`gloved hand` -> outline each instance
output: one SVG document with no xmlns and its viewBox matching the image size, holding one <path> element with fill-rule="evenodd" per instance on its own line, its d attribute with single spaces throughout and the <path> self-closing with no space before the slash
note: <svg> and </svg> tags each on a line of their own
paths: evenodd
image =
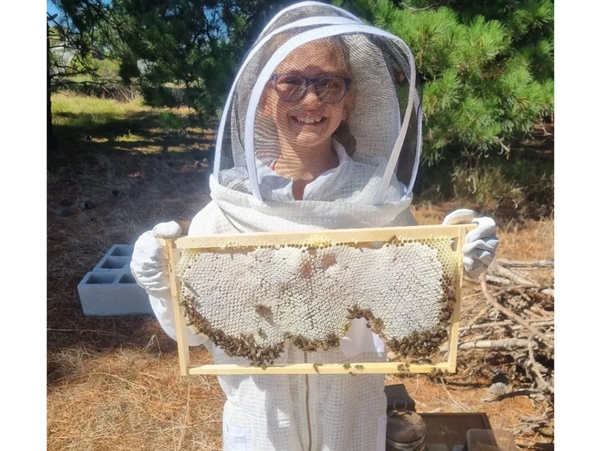
<svg viewBox="0 0 600 451">
<path fill-rule="evenodd" d="M 177 340 L 174 314 L 170 289 L 166 250 L 159 243 L 156 238 L 177 238 L 181 233 L 181 228 L 175 221 L 161 223 L 155 226 L 152 231 L 148 231 L 141 235 L 135 243 L 130 266 L 133 275 L 138 284 L 148 293 L 151 306 L 158 321 L 162 328 L 173 340 Z M 209 339 L 204 335 L 195 334 L 188 326 L 187 333 L 189 346 L 197 346 L 204 343 Z"/>
<path fill-rule="evenodd" d="M 479 218 L 474 218 L 474 211 L 467 209 L 460 209 L 451 213 L 444 218 L 442 225 L 451 225 L 475 223 L 479 226 L 468 233 L 465 238 L 466 243 L 463 247 L 463 261 L 466 273 L 471 279 L 477 279 L 480 274 L 484 272 L 494 259 L 499 242 L 499 238 L 495 234 L 497 227 L 493 219 L 487 217 Z"/>
<path fill-rule="evenodd" d="M 152 231 L 147 231 L 139 237 L 134 246 L 130 267 L 133 275 L 138 284 L 150 294 L 158 295 L 162 293 L 169 292 L 169 278 L 166 257 L 166 251 L 159 243 L 156 238 L 177 238 L 181 233 L 181 228 L 175 221 L 165 223 L 161 223 L 155 226 Z"/>
</svg>

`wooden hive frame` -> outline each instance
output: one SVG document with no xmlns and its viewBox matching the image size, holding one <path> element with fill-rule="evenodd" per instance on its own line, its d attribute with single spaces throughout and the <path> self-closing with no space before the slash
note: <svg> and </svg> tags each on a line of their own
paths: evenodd
<svg viewBox="0 0 600 451">
<path fill-rule="evenodd" d="M 183 237 L 172 240 L 168 239 L 160 240 L 167 249 L 167 256 L 177 338 L 179 362 L 181 375 L 220 374 L 351 374 L 398 373 L 430 373 L 436 371 L 456 373 L 456 365 L 463 277 L 462 250 L 466 233 L 474 228 L 473 224 L 466 225 L 447 225 L 327 230 L 296 232 L 276 232 L 227 235 L 212 235 Z M 227 248 L 234 251 L 236 247 L 250 247 L 264 245 L 277 245 L 304 244 L 308 242 L 324 242 L 329 241 L 338 243 L 385 242 L 398 237 L 420 240 L 430 238 L 447 237 L 454 240 L 453 250 L 461 264 L 457 264 L 457 273 L 454 278 L 455 304 L 450 321 L 447 360 L 439 363 L 404 365 L 398 362 L 369 362 L 346 364 L 321 364 L 305 363 L 282 365 L 259 366 L 230 364 L 222 365 L 211 364 L 195 366 L 190 363 L 189 348 L 184 313 L 179 302 L 179 284 L 175 269 L 182 249 L 206 250 Z"/>
</svg>

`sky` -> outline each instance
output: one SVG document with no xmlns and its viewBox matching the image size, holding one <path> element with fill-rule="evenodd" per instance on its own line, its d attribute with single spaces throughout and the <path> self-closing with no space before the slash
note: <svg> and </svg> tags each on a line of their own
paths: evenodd
<svg viewBox="0 0 600 451">
<path fill-rule="evenodd" d="M 47 1 L 47 12 L 51 14 L 52 15 L 57 13 L 58 11 L 56 7 L 48 0 Z"/>
</svg>

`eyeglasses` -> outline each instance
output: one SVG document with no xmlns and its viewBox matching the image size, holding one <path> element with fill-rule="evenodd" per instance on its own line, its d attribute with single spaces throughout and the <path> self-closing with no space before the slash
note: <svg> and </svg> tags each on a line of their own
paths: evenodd
<svg viewBox="0 0 600 451">
<path fill-rule="evenodd" d="M 316 94 L 320 100 L 326 103 L 332 104 L 340 102 L 346 94 L 351 83 L 351 79 L 338 76 L 323 76 L 315 78 L 311 78 L 296 74 L 273 74 L 271 79 L 275 84 L 277 93 L 281 99 L 287 102 L 296 102 L 301 100 L 306 94 L 310 86 L 314 85 Z"/>
</svg>

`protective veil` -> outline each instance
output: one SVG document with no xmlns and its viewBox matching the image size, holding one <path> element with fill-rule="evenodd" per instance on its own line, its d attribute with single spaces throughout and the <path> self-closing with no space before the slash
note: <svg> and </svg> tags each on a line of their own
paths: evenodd
<svg viewBox="0 0 600 451">
<path fill-rule="evenodd" d="M 359 19 L 340 9 L 315 2 L 303 2 L 280 12 L 267 26 L 248 53 L 235 80 L 225 105 L 219 129 L 211 188 L 213 199 L 240 231 L 274 231 L 290 229 L 374 227 L 387 225 L 410 205 L 421 145 L 421 108 L 414 59 L 408 47 L 397 37 L 379 29 L 365 25 Z M 281 141 L 298 131 L 292 128 L 282 131 L 269 103 L 287 104 L 284 99 L 264 100 L 298 80 L 291 80 L 288 85 L 280 72 L 290 70 L 285 61 L 303 60 L 310 54 L 319 62 L 318 53 L 329 51 L 341 55 L 342 74 L 351 79 L 347 97 L 352 97 L 347 120 L 343 120 L 333 136 L 352 160 L 352 168 L 340 168 L 351 173 L 341 186 L 324 185 L 318 200 L 305 199 L 292 204 L 272 201 L 287 200 L 281 194 L 289 180 L 281 180 L 269 167 L 279 156 Z M 315 91 L 327 91 L 327 86 L 315 85 Z"/>
</svg>

